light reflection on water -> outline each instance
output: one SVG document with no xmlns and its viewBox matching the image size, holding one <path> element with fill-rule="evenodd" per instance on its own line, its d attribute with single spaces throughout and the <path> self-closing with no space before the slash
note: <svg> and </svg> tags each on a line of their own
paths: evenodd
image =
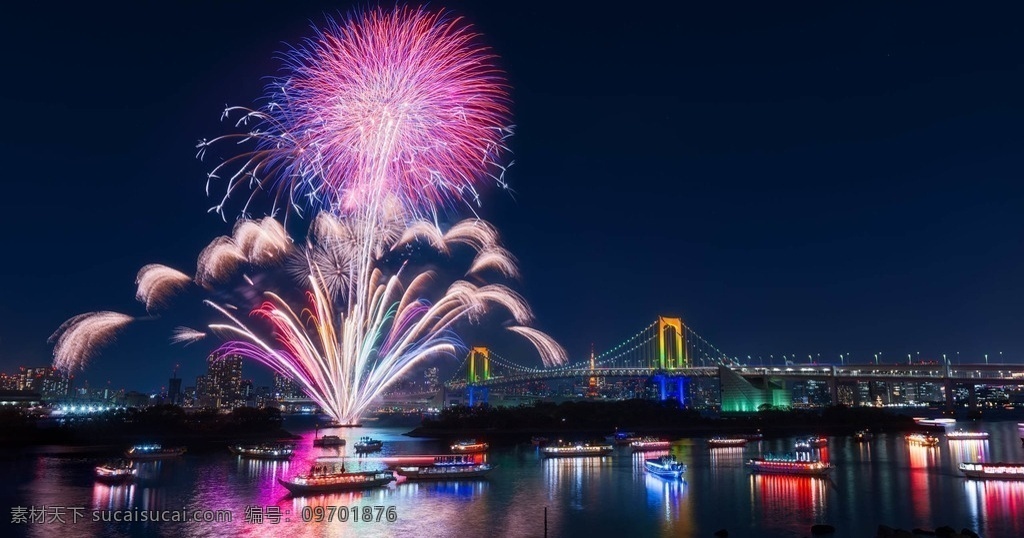
<svg viewBox="0 0 1024 538">
<path fill-rule="evenodd" d="M 545 506 L 550 536 L 702 536 L 726 527 L 732 536 L 804 536 L 813 523 L 835 524 L 838 537 L 871 536 L 879 523 L 906 528 L 948 525 L 972 528 L 985 536 L 1024 536 L 1024 483 L 965 480 L 956 468 L 963 461 L 1024 461 L 1015 423 L 991 423 L 980 426 L 991 433 L 989 441 L 945 441 L 936 448 L 909 446 L 902 435 L 883 434 L 864 444 L 833 436 L 828 447 L 813 454 L 837 465 L 831 479 L 750 474 L 743 462 L 760 454 L 792 452 L 794 438 L 767 439 L 743 448 L 708 449 L 702 439 L 676 441 L 668 451 L 634 453 L 625 447 L 606 457 L 545 459 L 530 445 L 492 450 L 485 458 L 497 466 L 485 481 L 399 482 L 373 490 L 291 498 L 277 480 L 307 471 L 318 455 L 343 455 L 351 468 L 381 468 L 377 455 L 447 453 L 447 443 L 406 438 L 400 428 L 367 428 L 337 432 L 352 442 L 366 434 L 385 441 L 384 451 L 366 458 L 355 455 L 350 445 L 336 450 L 311 447 L 314 430 L 304 432 L 291 461 L 250 459 L 223 452 L 187 454 L 177 459 L 142 463 L 135 484 L 111 485 L 94 482 L 91 473 L 99 458 L 37 457 L 0 461 L 0 471 L 11 486 L 3 498 L 12 506 L 81 506 L 88 510 L 133 509 L 143 510 L 230 509 L 235 520 L 228 523 L 111 523 L 84 521 L 74 525 L 40 524 L 0 529 L 0 534 L 66 538 L 79 535 L 196 537 L 233 535 L 296 538 L 319 536 L 543 536 Z M 395 506 L 399 519 L 394 522 L 302 522 L 302 513 L 341 507 Z M 682 480 L 665 480 L 645 473 L 642 461 L 669 454 L 688 466 Z M 244 522 L 246 506 L 277 507 L 283 518 L 279 524 Z"/>
</svg>

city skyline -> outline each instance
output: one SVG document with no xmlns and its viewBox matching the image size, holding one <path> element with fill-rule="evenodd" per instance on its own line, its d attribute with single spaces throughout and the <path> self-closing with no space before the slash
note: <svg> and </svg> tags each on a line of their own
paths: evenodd
<svg viewBox="0 0 1024 538">
<path fill-rule="evenodd" d="M 591 342 L 607 349 L 660 314 L 676 314 L 733 357 L 839 360 L 840 352 L 865 363 L 882 351 L 882 362 L 941 358 L 1022 361 L 1017 305 L 1024 294 L 1016 276 L 1024 266 L 1017 209 L 1024 196 L 1013 162 L 1022 137 L 1013 129 L 1024 114 L 1016 99 L 1023 81 L 1012 52 L 1020 40 L 1007 28 L 1012 17 L 938 7 L 924 13 L 910 7 L 820 8 L 795 14 L 750 7 L 742 20 L 714 7 L 676 8 L 665 15 L 548 9 L 538 18 L 532 5 L 497 10 L 455 2 L 445 5 L 474 23 L 509 75 L 517 127 L 508 175 L 514 194 L 486 192 L 479 213 L 496 223 L 508 248 L 521 260 L 523 293 L 537 311 L 538 325 L 566 347 L 572 360 L 583 360 Z M 323 15 L 349 6 L 325 4 L 284 16 L 273 10 L 142 13 L 75 13 L 74 7 L 49 18 L 27 11 L 5 39 L 30 41 L 39 20 L 56 26 L 47 39 L 11 62 L 32 84 L 3 89 L 6 101 L 18 104 L 3 145 L 17 180 L 2 225 L 17 232 L 10 246 L 22 262 L 6 264 L 1 292 L 0 372 L 49 364 L 51 348 L 44 341 L 63 320 L 81 311 L 104 309 L 144 312 L 131 301 L 135 271 L 152 260 L 188 269 L 201 245 L 231 229 L 207 209 L 218 201 L 203 196 L 206 166 L 192 158 L 196 140 L 225 132 L 217 117 L 224 104 L 246 104 L 257 98 L 281 42 L 296 42 Z M 162 335 L 140 323 L 99 356 L 81 377 L 139 389 L 162 387 L 175 363 L 186 378 L 204 368 L 207 346 L 172 347 Z M 96 131 L 87 137 L 44 133 L 83 122 Z M 152 364 L 150 373 L 121 373 L 140 356 Z M 856 21 L 836 36 L 828 22 L 846 17 Z M 148 45 L 129 50 L 126 41 Z"/>
</svg>

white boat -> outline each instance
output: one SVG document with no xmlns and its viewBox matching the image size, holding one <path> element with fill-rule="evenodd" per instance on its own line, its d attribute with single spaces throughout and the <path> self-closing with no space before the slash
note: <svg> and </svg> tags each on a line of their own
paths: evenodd
<svg viewBox="0 0 1024 538">
<path fill-rule="evenodd" d="M 651 437 L 642 437 L 634 440 L 630 442 L 630 446 L 634 452 L 661 450 L 666 450 L 671 446 L 671 442 L 667 440 Z"/>
<path fill-rule="evenodd" d="M 158 444 L 142 444 L 135 445 L 125 451 L 125 456 L 133 460 L 149 460 L 169 458 L 180 456 L 186 452 L 186 447 L 171 447 L 165 448 Z"/>
<path fill-rule="evenodd" d="M 115 483 L 133 481 L 137 476 L 137 470 L 130 461 L 119 461 L 106 463 L 95 467 L 95 478 L 100 481 Z"/>
<path fill-rule="evenodd" d="M 493 465 L 487 463 L 476 461 L 470 456 L 453 455 L 455 456 L 439 456 L 434 459 L 433 465 L 419 466 L 400 466 L 396 469 L 399 475 L 404 476 L 408 480 L 453 480 L 477 478 L 482 478 L 493 469 Z"/>
<path fill-rule="evenodd" d="M 364 452 L 362 453 L 375 452 L 381 450 L 383 446 L 383 442 L 364 435 L 358 442 L 356 442 L 353 446 L 357 452 Z"/>
<path fill-rule="evenodd" d="M 1012 463 L 996 463 L 964 462 L 959 465 L 959 469 L 969 478 L 976 479 L 1015 480 L 1024 480 L 1024 462 Z"/>
<path fill-rule="evenodd" d="M 451 450 L 456 453 L 460 453 L 464 454 L 471 453 L 479 453 L 484 452 L 489 448 L 489 444 L 485 442 L 478 442 L 474 439 L 472 440 L 464 440 L 450 446 Z"/>
<path fill-rule="evenodd" d="M 948 440 L 985 440 L 989 438 L 989 434 L 987 432 L 979 431 L 975 431 L 955 430 L 946 434 Z"/>
<path fill-rule="evenodd" d="M 648 472 L 657 476 L 666 478 L 679 479 L 684 472 L 686 468 L 684 464 L 678 462 L 674 456 L 661 456 L 663 457 L 652 459 L 648 459 L 644 461 L 645 468 Z"/>
<path fill-rule="evenodd" d="M 815 476 L 826 476 L 834 469 L 834 465 L 817 460 L 803 459 L 792 457 L 777 457 L 769 456 L 765 458 L 756 458 L 749 460 L 747 464 L 752 472 L 772 474 Z"/>
<path fill-rule="evenodd" d="M 736 447 L 745 447 L 749 440 L 744 437 L 714 437 L 707 440 L 707 445 L 711 448 Z"/>
<path fill-rule="evenodd" d="M 925 434 L 908 434 L 906 437 L 908 443 L 912 445 L 931 447 L 939 446 L 939 438 Z"/>
<path fill-rule="evenodd" d="M 540 449 L 542 453 L 545 457 L 566 457 L 589 456 L 602 456 L 611 454 L 615 448 L 611 445 L 605 444 L 573 443 L 568 443 L 560 442 L 554 445 L 545 446 Z"/>
<path fill-rule="evenodd" d="M 239 455 L 244 457 L 264 459 L 289 459 L 294 453 L 294 445 L 289 443 L 263 443 L 254 445 L 235 444 L 228 447 L 233 454 Z"/>
</svg>

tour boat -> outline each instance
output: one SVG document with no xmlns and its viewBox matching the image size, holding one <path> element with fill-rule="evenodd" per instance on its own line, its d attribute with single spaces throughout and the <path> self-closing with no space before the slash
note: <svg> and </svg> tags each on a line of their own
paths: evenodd
<svg viewBox="0 0 1024 538">
<path fill-rule="evenodd" d="M 174 447 L 164 448 L 159 444 L 142 444 L 133 446 L 125 451 L 125 455 L 129 458 L 135 460 L 150 460 L 168 458 L 180 456 L 186 452 L 186 447 Z"/>
<path fill-rule="evenodd" d="M 477 453 L 484 452 L 489 448 L 489 444 L 485 442 L 478 442 L 475 440 L 464 440 L 452 445 L 450 447 L 453 452 L 466 454 L 467 453 Z"/>
<path fill-rule="evenodd" d="M 456 455 L 454 456 L 439 456 L 434 459 L 433 465 L 421 466 L 403 466 L 397 467 L 397 473 L 409 480 L 451 480 L 477 478 L 481 478 L 491 471 L 494 466 L 490 464 L 476 461 L 471 457 Z"/>
<path fill-rule="evenodd" d="M 645 460 L 644 464 L 647 471 L 652 474 L 660 477 L 678 479 L 685 472 L 686 466 L 676 460 L 674 456 L 669 455 L 658 458 Z"/>
<path fill-rule="evenodd" d="M 360 440 L 353 445 L 357 452 L 375 452 L 381 450 L 383 445 L 382 441 L 374 439 L 370 437 L 365 436 L 360 438 Z"/>
<path fill-rule="evenodd" d="M 324 436 L 314 439 L 313 446 L 318 447 L 333 447 L 344 446 L 346 443 L 345 439 L 335 435 L 324 435 Z"/>
<path fill-rule="evenodd" d="M 228 447 L 233 454 L 239 455 L 244 457 L 264 459 L 289 459 L 294 453 L 294 445 L 287 443 L 263 443 L 254 445 L 235 444 Z"/>
<path fill-rule="evenodd" d="M 133 466 L 131 461 L 120 461 L 106 463 L 95 467 L 95 476 L 97 480 L 105 482 L 127 482 L 133 480 L 137 475 L 137 470 Z"/>
<path fill-rule="evenodd" d="M 955 430 L 957 431 L 948 432 L 946 437 L 950 440 L 985 440 L 989 438 L 989 434 L 987 432 L 979 431 L 975 431 Z"/>
<path fill-rule="evenodd" d="M 976 479 L 1017 480 L 1024 480 L 1024 462 L 1012 463 L 996 463 L 964 462 L 959 465 L 959 469 L 969 478 Z"/>
<path fill-rule="evenodd" d="M 873 434 L 867 430 L 860 430 L 854 433 L 854 440 L 858 442 L 865 442 L 869 441 L 873 438 Z"/>
<path fill-rule="evenodd" d="M 671 442 L 667 440 L 651 437 L 641 437 L 633 440 L 629 445 L 634 452 L 661 450 L 666 450 L 671 446 Z"/>
<path fill-rule="evenodd" d="M 929 435 L 917 433 L 919 434 L 910 434 L 906 436 L 908 443 L 915 445 L 929 447 L 936 447 L 939 443 L 939 438 Z"/>
<path fill-rule="evenodd" d="M 707 440 L 707 445 L 711 448 L 736 447 L 744 447 L 748 442 L 747 438 L 739 437 L 714 437 Z"/>
<path fill-rule="evenodd" d="M 817 476 L 825 477 L 834 469 L 833 465 L 818 460 L 802 459 L 788 456 L 784 457 L 769 456 L 765 458 L 756 458 L 749 460 L 747 464 L 754 473 Z"/>
<path fill-rule="evenodd" d="M 545 457 L 564 457 L 587 456 L 602 456 L 611 454 L 615 448 L 611 445 L 605 444 L 575 443 L 566 443 L 560 442 L 554 445 L 544 447 L 540 449 L 542 453 Z"/>
<path fill-rule="evenodd" d="M 292 494 L 316 493 L 347 490 L 367 489 L 382 486 L 387 484 L 395 479 L 393 471 L 366 471 L 346 472 L 343 464 L 315 463 L 307 474 L 296 476 L 288 480 L 278 478 L 278 482 Z"/>
<path fill-rule="evenodd" d="M 803 440 L 812 448 L 822 448 L 828 446 L 828 439 L 824 437 L 814 436 L 816 437 L 810 437 Z"/>
</svg>

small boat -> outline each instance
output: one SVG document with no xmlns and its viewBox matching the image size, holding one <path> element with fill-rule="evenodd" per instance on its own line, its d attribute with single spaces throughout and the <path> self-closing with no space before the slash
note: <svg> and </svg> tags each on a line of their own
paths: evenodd
<svg viewBox="0 0 1024 538">
<path fill-rule="evenodd" d="M 366 453 L 380 451 L 383 446 L 383 442 L 366 436 L 360 438 L 360 440 L 353 445 L 356 451 L 357 452 Z"/>
<path fill-rule="evenodd" d="M 560 442 L 556 444 L 544 447 L 540 449 L 542 453 L 545 457 L 565 457 L 588 456 L 602 456 L 611 454 L 615 448 L 611 445 L 607 444 L 573 443 L 568 443 Z"/>
<path fill-rule="evenodd" d="M 867 442 L 873 439 L 873 435 L 870 431 L 866 430 L 860 430 L 854 433 L 853 437 L 856 442 Z"/>
<path fill-rule="evenodd" d="M 121 461 L 109 462 L 95 467 L 95 477 L 98 481 L 114 483 L 128 482 L 134 480 L 137 475 L 137 470 L 130 461 L 119 460 Z"/>
<path fill-rule="evenodd" d="M 335 435 L 324 435 L 324 436 L 314 439 L 313 444 L 314 447 L 333 447 L 344 446 L 346 443 L 345 439 Z"/>
<path fill-rule="evenodd" d="M 958 430 L 947 433 L 947 439 L 952 440 L 985 440 L 989 438 L 988 432 L 978 431 L 973 431 Z"/>
<path fill-rule="evenodd" d="M 1013 480 L 1024 480 L 1024 462 L 1012 463 L 996 463 L 964 462 L 959 465 L 959 469 L 965 474 L 967 478 L 978 479 Z"/>
<path fill-rule="evenodd" d="M 813 476 L 826 476 L 835 468 L 831 464 L 816 460 L 788 456 L 782 457 L 770 456 L 763 458 L 756 458 L 749 460 L 747 464 L 751 471 L 758 473 Z"/>
<path fill-rule="evenodd" d="M 538 447 L 545 445 L 549 442 L 549 439 L 545 437 L 540 437 L 536 436 L 531 438 L 531 442 L 533 446 Z"/>
<path fill-rule="evenodd" d="M 397 467 L 398 474 L 409 480 L 452 480 L 478 478 L 482 478 L 493 469 L 494 465 L 476 461 L 469 457 L 458 455 L 452 456 L 439 456 L 434 459 L 433 465 L 423 466 L 403 466 Z"/>
<path fill-rule="evenodd" d="M 759 432 L 758 433 L 750 434 L 746 434 L 739 436 L 741 437 L 748 440 L 749 441 L 759 441 L 763 439 L 763 434 Z"/>
<path fill-rule="evenodd" d="M 488 443 L 482 442 L 478 442 L 475 440 L 464 440 L 450 446 L 451 450 L 456 453 L 460 453 L 464 454 L 471 453 L 478 453 L 485 452 L 489 447 Z"/>
<path fill-rule="evenodd" d="M 749 441 L 743 437 L 714 437 L 707 440 L 708 447 L 713 448 L 736 447 L 744 447 Z"/>
<path fill-rule="evenodd" d="M 263 443 L 254 445 L 235 444 L 228 447 L 233 454 L 239 455 L 244 457 L 264 459 L 289 459 L 294 453 L 294 445 L 289 443 Z"/>
<path fill-rule="evenodd" d="M 939 442 L 938 438 L 930 435 L 917 433 L 919 434 L 910 434 L 906 436 L 906 438 L 909 444 L 918 446 L 933 447 L 938 446 Z"/>
<path fill-rule="evenodd" d="M 299 494 L 366 489 L 383 486 L 396 479 L 392 471 L 366 471 L 346 472 L 344 464 L 316 463 L 307 474 L 295 476 L 289 480 L 279 479 L 277 481 L 292 494 Z"/>
<path fill-rule="evenodd" d="M 671 442 L 667 440 L 651 437 L 643 437 L 633 440 L 629 445 L 634 452 L 661 450 L 666 450 L 671 446 Z"/>
<path fill-rule="evenodd" d="M 684 464 L 678 462 L 674 456 L 669 455 L 654 459 L 648 459 L 644 461 L 645 468 L 648 472 L 659 477 L 677 479 L 684 473 L 686 468 Z"/>
<path fill-rule="evenodd" d="M 814 436 L 816 437 L 810 437 L 803 440 L 812 448 L 823 448 L 828 446 L 828 439 L 824 437 Z"/>
<path fill-rule="evenodd" d="M 151 460 L 178 457 L 185 453 L 187 449 L 184 447 L 171 447 L 165 448 L 158 444 L 142 444 L 135 445 L 125 451 L 125 456 L 133 460 Z"/>
<path fill-rule="evenodd" d="M 332 428 L 341 428 L 358 427 L 362 427 L 362 423 L 343 423 L 336 420 L 331 420 L 325 424 L 321 427 L 325 429 Z"/>
</svg>

